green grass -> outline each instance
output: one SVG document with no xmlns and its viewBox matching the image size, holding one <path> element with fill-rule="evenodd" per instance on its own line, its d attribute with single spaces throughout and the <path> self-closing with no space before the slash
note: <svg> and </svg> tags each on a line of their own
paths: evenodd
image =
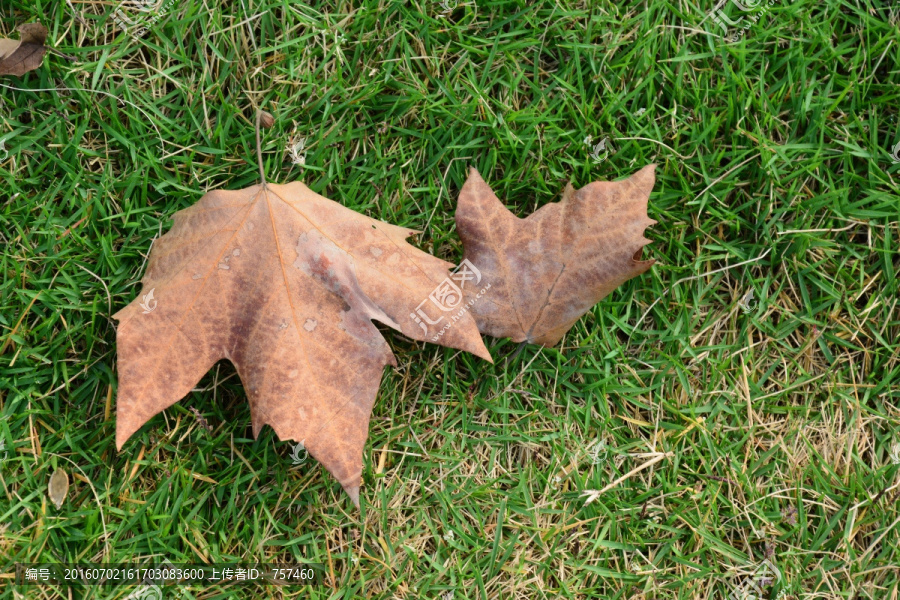
<svg viewBox="0 0 900 600">
<path fill-rule="evenodd" d="M 0 310 L 0 436 L 8 453 L 0 471 L 0 598 L 123 598 L 132 588 L 14 588 L 7 577 L 15 562 L 320 562 L 329 569 L 329 585 L 312 589 L 183 587 L 182 598 L 409 598 L 650 599 L 725 598 L 731 578 L 770 556 L 784 576 L 765 590 L 770 598 L 897 598 L 900 593 L 900 469 L 888 455 L 900 438 L 900 316 L 897 284 L 900 192 L 891 150 L 900 139 L 900 20 L 894 4 L 882 0 L 777 2 L 737 43 L 725 42 L 708 16 L 712 3 L 471 1 L 444 17 L 437 2 L 302 3 L 253 0 L 217 4 L 180 0 L 138 41 L 121 33 L 109 17 L 117 2 L 8 0 L 0 8 L 0 36 L 39 18 L 48 28 L 54 53 L 24 78 L 0 77 Z M 470 163 L 520 217 L 559 197 L 565 184 L 623 178 L 650 161 L 659 164 L 645 254 L 659 261 L 650 272 L 625 284 L 580 321 L 557 348 L 526 347 L 514 361 L 491 364 L 463 353 L 387 334 L 400 366 L 385 371 L 366 450 L 361 513 L 315 460 L 292 466 L 291 447 L 268 428 L 254 441 L 246 397 L 231 364 L 219 363 L 188 397 L 151 421 L 117 454 L 114 445 L 116 378 L 114 312 L 136 297 L 150 242 L 168 227 L 168 217 L 213 188 L 239 189 L 257 182 L 252 116 L 261 105 L 278 119 L 263 139 L 265 168 L 269 181 L 304 180 L 312 189 L 374 218 L 424 231 L 419 247 L 453 261 L 462 255 L 452 215 Z M 46 498 L 47 481 L 56 467 L 67 469 L 73 484 L 60 511 Z M 586 504 L 585 490 L 600 490 L 656 457 L 666 456 Z M 609 138 L 610 154 L 596 165 L 585 137 Z M 305 166 L 291 163 L 285 145 L 306 137 Z M 498 359 L 514 351 L 513 343 L 485 339 Z M 745 313 L 738 302 L 751 289 L 756 303 Z M 594 462 L 589 449 L 600 440 L 607 446 Z M 192 407 L 213 427 L 201 428 Z"/>
</svg>

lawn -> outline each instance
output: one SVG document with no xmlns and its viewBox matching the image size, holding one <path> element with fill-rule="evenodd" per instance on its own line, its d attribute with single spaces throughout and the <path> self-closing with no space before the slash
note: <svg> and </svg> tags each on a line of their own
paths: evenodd
<svg viewBox="0 0 900 600">
<path fill-rule="evenodd" d="M 4 0 L 0 8 L 0 37 L 18 38 L 17 25 L 38 20 L 48 28 L 50 51 L 38 70 L 0 83 L 0 598 L 211 598 L 588 599 L 900 599 L 900 317 L 897 275 L 900 232 L 900 9 L 887 0 L 775 0 L 738 3 L 457 0 L 415 2 L 162 1 Z M 650 162 L 657 165 L 644 255 L 658 262 L 599 303 L 553 348 L 485 337 L 495 364 L 456 350 L 414 341 L 383 327 L 399 366 L 385 369 L 365 448 L 360 511 L 324 468 L 266 427 L 255 440 L 244 390 L 230 362 L 219 362 L 191 393 L 116 449 L 116 312 L 138 296 L 151 242 L 171 226 L 170 216 L 214 189 L 238 189 L 258 183 L 254 115 L 262 107 L 276 118 L 261 140 L 264 168 L 269 182 L 304 181 L 312 190 L 373 218 L 422 231 L 415 245 L 451 262 L 463 256 L 452 216 L 470 165 L 476 167 L 511 211 L 522 217 L 560 197 L 565 185 L 623 179 Z M 197 585 L 158 589 L 12 585 L 16 563 L 315 563 L 323 566 L 317 586 Z M 59 510 L 47 496 L 48 482 L 56 469 L 66 470 L 71 484 Z"/>
</svg>

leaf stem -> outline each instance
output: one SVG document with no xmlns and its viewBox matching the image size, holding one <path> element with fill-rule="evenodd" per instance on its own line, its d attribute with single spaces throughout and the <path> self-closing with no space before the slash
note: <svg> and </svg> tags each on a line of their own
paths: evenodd
<svg viewBox="0 0 900 600">
<path fill-rule="evenodd" d="M 507 358 L 506 363 L 508 365 L 514 361 L 519 355 L 525 346 L 528 342 L 527 340 L 519 343 L 517 349 Z"/>
<path fill-rule="evenodd" d="M 257 113 L 255 129 L 256 139 L 256 147 L 258 162 L 260 177 L 263 188 L 266 188 L 267 184 L 264 173 L 261 149 L 260 136 L 260 128 L 263 111 L 258 108 Z"/>
</svg>

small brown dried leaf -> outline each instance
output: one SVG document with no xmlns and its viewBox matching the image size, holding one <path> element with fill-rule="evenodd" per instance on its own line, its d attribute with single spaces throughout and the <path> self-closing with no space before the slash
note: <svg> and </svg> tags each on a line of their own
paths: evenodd
<svg viewBox="0 0 900 600">
<path fill-rule="evenodd" d="M 41 65 L 47 49 L 44 43 L 48 34 L 47 29 L 37 22 L 20 25 L 17 29 L 21 35 L 19 41 L 0 37 L 0 75 L 10 75 L 21 76 L 30 71 L 37 69 Z"/>
<path fill-rule="evenodd" d="M 69 480 L 66 471 L 62 469 L 57 469 L 50 478 L 48 489 L 48 494 L 51 500 L 55 505 L 58 510 L 61 507 L 66 498 L 69 486 Z"/>
<path fill-rule="evenodd" d="M 266 111 L 260 111 L 260 126 L 267 129 L 272 127 L 275 122 L 274 116 L 270 113 Z"/>
<path fill-rule="evenodd" d="M 461 192 L 456 215 L 457 230 L 463 242 L 465 257 L 482 272 L 481 286 L 490 285 L 490 292 L 472 303 L 471 311 L 482 334 L 549 346 L 556 344 L 578 319 L 619 285 L 649 269 L 655 261 L 639 261 L 642 247 L 651 242 L 642 236 L 645 228 L 657 222 L 647 217 L 648 198 L 654 183 L 654 165 L 649 165 L 625 180 L 614 182 L 594 182 L 576 191 L 568 185 L 560 202 L 547 204 L 524 219 L 517 218 L 503 205 L 477 171 L 473 168 Z"/>
<path fill-rule="evenodd" d="M 195 407 L 191 407 L 190 409 L 193 414 L 202 428 L 209 432 L 212 432 L 212 428 L 209 424 L 207 420 L 203 416 Z"/>
</svg>

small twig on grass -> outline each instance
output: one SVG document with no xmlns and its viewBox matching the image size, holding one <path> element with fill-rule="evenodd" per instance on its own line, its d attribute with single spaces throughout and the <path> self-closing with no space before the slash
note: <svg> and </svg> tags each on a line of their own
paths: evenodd
<svg viewBox="0 0 900 600">
<path fill-rule="evenodd" d="M 3 355 L 10 344 L 13 336 L 17 333 L 18 329 L 28 313 L 31 309 L 40 295 L 42 290 L 39 290 L 35 295 L 10 332 L 7 336 L 0 350 L 0 355 Z"/>
<path fill-rule="evenodd" d="M 655 457 L 633 469 L 624 475 L 620 477 L 600 490 L 586 490 L 581 494 L 589 498 L 585 502 L 585 506 L 595 501 L 604 493 L 629 478 L 633 475 L 655 464 L 668 457 L 673 455 L 672 451 L 664 453 L 656 453 Z"/>
<path fill-rule="evenodd" d="M 106 284 L 101 277 L 84 267 L 79 264 L 75 263 L 75 265 L 83 270 L 98 280 L 105 289 L 108 301 L 108 311 L 110 315 L 112 314 L 111 305 L 111 296 L 108 288 Z"/>
</svg>

